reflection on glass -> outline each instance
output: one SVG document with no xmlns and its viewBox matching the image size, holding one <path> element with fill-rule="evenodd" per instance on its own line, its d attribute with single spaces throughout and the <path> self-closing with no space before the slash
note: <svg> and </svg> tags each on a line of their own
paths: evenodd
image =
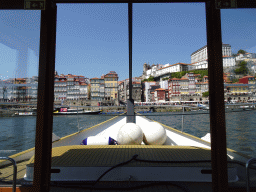
<svg viewBox="0 0 256 192">
<path fill-rule="evenodd" d="M 233 9 L 225 10 L 221 10 L 222 20 L 221 18 L 222 27 L 222 33 L 223 49 L 222 48 L 223 63 L 224 97 L 225 95 L 226 111 L 227 147 L 243 153 L 255 158 L 255 141 L 254 143 L 255 132 L 253 131 L 255 114 L 254 108 L 255 96 L 255 76 L 256 54 L 255 47 L 256 43 L 255 38 L 256 33 L 254 31 L 256 26 L 254 9 L 239 9 L 231 10 Z M 240 112 L 235 113 L 236 110 L 240 110 Z"/>
<path fill-rule="evenodd" d="M 0 139 L 0 156 L 5 157 L 10 156 L 15 158 L 16 154 L 34 147 L 35 145 L 36 113 L 37 92 L 38 82 L 39 43 L 40 29 L 40 11 L 26 11 L 24 10 L 14 11 L 0 10 L 0 70 L 0 122 L 1 126 Z M 12 170 L 11 167 L 6 167 L 5 170 L 1 170 L 0 182 L 6 182 L 8 183 L 12 181 Z M 21 164 L 18 164 L 18 171 L 24 170 L 25 165 Z M 28 160 L 29 157 L 21 156 L 20 161 Z M 22 179 L 24 175 L 18 175 L 18 182 Z M 0 161 L 1 169 L 5 162 Z"/>
</svg>

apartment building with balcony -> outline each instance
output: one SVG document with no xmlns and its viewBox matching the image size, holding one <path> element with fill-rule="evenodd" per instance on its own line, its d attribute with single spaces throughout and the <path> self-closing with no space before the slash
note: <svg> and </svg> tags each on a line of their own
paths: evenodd
<svg viewBox="0 0 256 192">
<path fill-rule="evenodd" d="M 80 99 L 83 100 L 87 100 L 89 95 L 87 94 L 89 94 L 88 85 L 87 83 L 80 83 L 80 88 L 79 86 L 80 92 Z"/>
<path fill-rule="evenodd" d="M 169 80 L 168 85 L 168 97 L 170 101 L 173 98 L 171 97 L 176 97 L 181 95 L 181 79 L 175 78 L 173 78 Z"/>
<path fill-rule="evenodd" d="M 105 100 L 118 100 L 118 74 L 114 71 L 110 71 L 110 72 L 105 75 L 104 74 L 105 91 Z"/>
<path fill-rule="evenodd" d="M 142 84 L 139 82 L 134 82 L 133 80 L 132 85 L 132 99 L 137 102 L 141 102 L 142 100 Z M 129 99 L 129 84 L 127 84 L 126 87 L 126 98 Z"/>
<path fill-rule="evenodd" d="M 20 102 L 31 101 L 37 101 L 37 91 L 38 85 L 37 78 L 38 77 L 34 76 L 31 78 L 12 78 L 5 80 L 0 80 L 0 100 L 6 102 L 11 102 L 16 101 Z"/>
<path fill-rule="evenodd" d="M 154 86 L 158 85 L 159 87 L 156 88 L 160 88 L 160 86 L 157 82 L 153 81 L 149 81 L 151 82 L 146 82 L 142 83 L 144 84 L 144 98 L 145 96 L 144 101 L 146 102 L 150 102 L 152 97 L 150 96 L 151 94 L 151 87 Z"/>
<path fill-rule="evenodd" d="M 132 79 L 132 97 L 134 101 L 139 102 L 143 101 L 143 89 L 142 78 L 140 77 L 135 77 L 133 78 Z M 124 79 L 126 80 L 120 81 L 118 83 L 118 99 L 120 103 L 126 103 L 127 99 L 129 99 L 129 79 Z"/>
<path fill-rule="evenodd" d="M 159 102 L 163 102 L 167 100 L 166 94 L 167 90 L 162 88 L 157 88 L 159 89 L 155 89 L 154 96 L 154 101 Z"/>
<path fill-rule="evenodd" d="M 127 99 L 126 92 L 126 85 L 125 81 L 119 81 L 118 84 L 118 97 L 119 103 L 123 104 L 125 103 Z"/>
<path fill-rule="evenodd" d="M 188 73 L 184 76 L 184 77 L 188 79 L 188 94 L 192 95 L 195 94 L 196 89 L 195 80 L 196 75 L 192 72 Z"/>
<path fill-rule="evenodd" d="M 154 102 L 156 98 L 155 97 L 155 90 L 160 88 L 160 85 L 158 84 L 154 84 L 156 85 L 150 85 L 148 92 L 148 101 L 145 102 Z"/>
<path fill-rule="evenodd" d="M 90 79 L 91 87 L 91 100 L 96 101 L 102 101 L 104 100 L 105 92 L 105 83 L 104 78 L 99 78 L 95 77 L 95 78 Z"/>
<path fill-rule="evenodd" d="M 55 77 L 54 84 L 54 99 L 55 101 L 62 100 L 66 100 L 67 98 L 67 78 L 64 76 L 60 76 L 56 75 Z"/>
<path fill-rule="evenodd" d="M 55 101 L 68 100 L 84 100 L 88 99 L 88 84 L 86 83 L 88 78 L 83 77 L 85 76 L 79 76 L 70 74 L 66 75 L 63 74 L 59 75 L 55 75 L 54 86 L 54 97 Z"/>
</svg>

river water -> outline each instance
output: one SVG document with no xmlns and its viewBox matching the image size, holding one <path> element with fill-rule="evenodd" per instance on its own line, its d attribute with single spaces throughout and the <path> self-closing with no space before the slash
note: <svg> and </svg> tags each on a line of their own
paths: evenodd
<svg viewBox="0 0 256 192">
<path fill-rule="evenodd" d="M 0 117 L 0 124 L 1 128 L 0 135 L 0 156 L 8 156 L 35 146 L 36 116 L 21 116 L 19 117 Z M 256 110 L 252 110 L 250 111 L 227 112 L 226 117 L 227 143 L 227 147 L 248 155 L 252 157 L 256 157 L 256 129 Z M 57 136 L 62 137 L 78 131 L 78 127 L 85 129 L 104 121 L 113 117 L 114 116 L 98 115 L 79 115 L 77 116 L 54 116 L 53 123 L 53 131 Z M 191 134 L 200 138 L 210 132 L 209 114 L 205 111 L 199 111 L 197 112 L 187 112 L 184 116 L 184 132 Z M 149 118 L 160 122 L 171 127 L 181 130 L 182 126 L 182 117 L 181 113 L 167 112 L 169 113 L 149 113 L 143 114 Z"/>
</svg>

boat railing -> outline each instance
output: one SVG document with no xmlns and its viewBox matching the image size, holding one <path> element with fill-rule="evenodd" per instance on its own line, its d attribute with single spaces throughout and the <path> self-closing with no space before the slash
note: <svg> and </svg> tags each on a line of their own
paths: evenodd
<svg viewBox="0 0 256 192">
<path fill-rule="evenodd" d="M 256 158 L 252 158 L 248 160 L 246 164 L 246 180 L 247 192 L 250 192 L 250 180 L 249 171 L 249 167 L 251 164 L 255 164 L 256 162 Z"/>
<path fill-rule="evenodd" d="M 17 168 L 16 161 L 14 159 L 7 157 L 0 157 L 0 160 L 9 160 L 13 165 L 13 190 L 11 191 L 16 192 L 16 186 L 17 172 Z"/>
</svg>

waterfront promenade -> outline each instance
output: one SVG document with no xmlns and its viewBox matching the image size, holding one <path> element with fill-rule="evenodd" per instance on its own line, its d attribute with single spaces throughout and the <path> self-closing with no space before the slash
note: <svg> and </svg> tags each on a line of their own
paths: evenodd
<svg viewBox="0 0 256 192">
<path fill-rule="evenodd" d="M 208 104 L 201 104 L 194 102 L 185 101 L 182 103 L 178 102 L 170 103 L 135 103 L 135 109 L 134 107 L 135 112 L 182 112 L 184 107 L 184 111 L 208 110 L 209 109 Z M 0 117 L 10 117 L 15 116 L 15 113 L 20 112 L 36 112 L 36 104 L 28 104 L 24 103 L 20 104 L 16 103 L 0 103 Z M 70 107 L 68 108 L 78 109 L 82 109 L 86 111 L 92 111 L 101 110 L 103 114 L 110 113 L 116 113 L 123 112 L 125 113 L 127 109 L 125 105 L 121 106 L 91 106 L 71 105 L 62 105 L 61 107 Z M 252 110 L 256 109 L 256 103 L 237 103 L 235 104 L 226 104 L 226 110 L 233 110 L 237 109 L 242 110 Z M 59 107 L 61 106 L 60 105 L 56 105 L 53 107 Z"/>
</svg>

